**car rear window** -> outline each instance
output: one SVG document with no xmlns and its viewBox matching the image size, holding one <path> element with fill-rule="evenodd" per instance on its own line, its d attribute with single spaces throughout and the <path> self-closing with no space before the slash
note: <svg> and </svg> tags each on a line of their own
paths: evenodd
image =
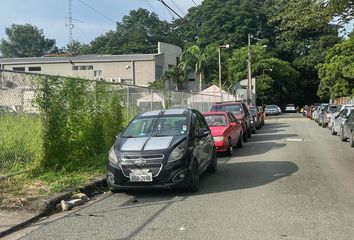
<svg viewBox="0 0 354 240">
<path fill-rule="evenodd" d="M 211 115 L 213 114 L 204 115 L 204 116 L 208 125 L 211 126 L 225 126 L 227 125 L 227 121 L 225 115 L 219 114 Z"/>
<path fill-rule="evenodd" d="M 234 104 L 230 105 L 216 105 L 212 106 L 211 112 L 212 111 L 214 111 L 231 112 L 235 114 L 242 113 L 243 111 L 242 106 L 239 104 Z"/>
</svg>

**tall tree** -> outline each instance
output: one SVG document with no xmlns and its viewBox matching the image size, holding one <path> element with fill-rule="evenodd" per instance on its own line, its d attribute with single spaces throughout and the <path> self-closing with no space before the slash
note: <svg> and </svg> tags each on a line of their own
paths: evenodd
<svg viewBox="0 0 354 240">
<path fill-rule="evenodd" d="M 150 13 L 148 10 L 140 8 L 140 9 L 130 11 L 129 15 L 123 17 L 122 22 L 118 23 L 115 31 L 111 31 L 103 35 L 98 37 L 91 42 L 91 53 L 119 54 L 134 53 L 149 53 L 156 52 L 156 46 L 159 41 L 177 44 L 179 41 L 175 40 L 176 36 L 177 35 L 171 34 L 172 29 L 172 25 L 165 21 L 160 20 L 155 13 Z"/>
<path fill-rule="evenodd" d="M 318 65 L 319 75 L 321 82 L 318 91 L 318 95 L 323 99 L 331 97 L 333 98 L 337 97 L 350 96 L 354 96 L 354 34 L 352 34 L 350 38 L 341 42 L 337 44 L 327 52 L 324 63 Z"/>
<path fill-rule="evenodd" d="M 42 56 L 47 53 L 53 48 L 55 44 L 55 40 L 45 38 L 44 34 L 42 29 L 39 29 L 35 26 L 28 24 L 20 25 L 14 24 L 9 27 L 5 29 L 7 39 L 2 39 L 0 45 L 0 51 L 3 57 L 38 57 Z"/>
</svg>

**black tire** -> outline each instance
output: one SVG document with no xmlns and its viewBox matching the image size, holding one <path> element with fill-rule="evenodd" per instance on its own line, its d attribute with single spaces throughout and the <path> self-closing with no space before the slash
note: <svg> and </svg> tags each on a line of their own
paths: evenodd
<svg viewBox="0 0 354 240">
<path fill-rule="evenodd" d="M 246 131 L 244 132 L 243 133 L 243 137 L 242 135 L 243 139 L 243 142 L 248 142 L 247 131 Z"/>
<path fill-rule="evenodd" d="M 217 156 L 215 148 L 214 147 L 212 158 L 212 160 L 209 166 L 208 167 L 207 171 L 214 174 L 215 173 L 217 172 Z"/>
<path fill-rule="evenodd" d="M 233 150 L 232 141 L 229 137 L 228 142 L 228 148 L 226 152 L 227 157 L 228 156 L 232 156 L 233 154 Z"/>
<path fill-rule="evenodd" d="M 253 137 L 251 135 L 251 130 L 250 127 L 247 131 L 247 137 L 249 138 Z"/>
<path fill-rule="evenodd" d="M 243 135 L 244 134 L 240 135 L 238 140 L 237 145 L 238 148 L 242 148 L 243 146 Z"/>
<path fill-rule="evenodd" d="M 334 129 L 332 125 L 331 131 L 331 135 L 337 135 L 337 133 Z"/>
<path fill-rule="evenodd" d="M 250 132 L 253 134 L 256 134 L 256 129 L 254 129 Z"/>
<path fill-rule="evenodd" d="M 353 149 L 354 147 L 354 132 L 352 132 L 350 140 L 350 145 Z"/>
<path fill-rule="evenodd" d="M 190 174 L 191 172 L 190 181 L 188 187 L 188 191 L 193 192 L 197 192 L 199 189 L 200 182 L 199 169 L 197 161 L 198 160 L 194 160 L 191 167 Z"/>
<path fill-rule="evenodd" d="M 342 142 L 346 142 L 347 139 L 344 137 L 344 130 L 342 126 L 340 129 L 340 139 Z"/>
<path fill-rule="evenodd" d="M 121 189 L 117 188 L 110 188 L 110 191 L 113 193 L 120 193 L 123 191 Z"/>
</svg>

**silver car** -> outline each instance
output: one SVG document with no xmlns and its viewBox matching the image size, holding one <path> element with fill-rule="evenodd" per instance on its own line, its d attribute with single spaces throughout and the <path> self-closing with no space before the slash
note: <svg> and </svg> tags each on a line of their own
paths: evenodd
<svg viewBox="0 0 354 240">
<path fill-rule="evenodd" d="M 354 108 L 354 106 L 348 106 L 344 108 L 335 118 L 333 125 L 331 129 L 331 134 L 333 135 L 337 135 L 337 134 L 340 130 L 343 124 L 346 120 L 351 112 Z"/>
<path fill-rule="evenodd" d="M 323 127 L 323 128 L 327 127 L 330 118 L 333 113 L 337 111 L 337 109 L 340 109 L 340 105 L 331 104 L 331 105 L 326 106 L 322 112 L 320 113 L 319 118 L 319 125 Z"/>
</svg>

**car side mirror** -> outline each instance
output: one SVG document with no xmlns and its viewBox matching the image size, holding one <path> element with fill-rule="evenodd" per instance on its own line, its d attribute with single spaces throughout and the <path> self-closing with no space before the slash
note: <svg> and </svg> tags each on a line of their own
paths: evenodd
<svg viewBox="0 0 354 240">
<path fill-rule="evenodd" d="M 206 128 L 201 128 L 198 130 L 198 134 L 197 137 L 204 137 L 208 135 L 209 134 L 209 130 Z"/>
<path fill-rule="evenodd" d="M 121 135 L 121 133 L 119 133 L 116 135 L 116 139 L 118 139 Z"/>
<path fill-rule="evenodd" d="M 231 122 L 230 125 L 232 127 L 236 127 L 237 123 L 236 125 L 236 122 Z"/>
</svg>

